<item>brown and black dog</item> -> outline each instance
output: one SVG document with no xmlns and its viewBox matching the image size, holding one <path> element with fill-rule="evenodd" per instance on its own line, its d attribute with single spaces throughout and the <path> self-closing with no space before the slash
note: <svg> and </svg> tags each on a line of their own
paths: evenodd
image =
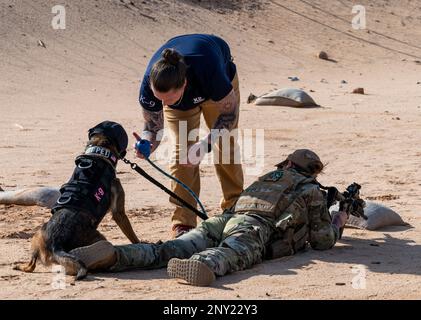
<svg viewBox="0 0 421 320">
<path fill-rule="evenodd" d="M 132 243 L 140 243 L 125 212 L 125 194 L 119 179 L 115 175 L 115 169 L 118 159 L 125 155 L 128 142 L 128 137 L 122 126 L 115 122 L 105 121 L 89 130 L 89 140 L 84 154 L 76 158 L 76 167 L 69 182 L 60 189 L 59 197 L 52 209 L 53 217 L 32 237 L 32 256 L 30 262 L 25 264 L 17 264 L 14 269 L 32 273 L 39 258 L 44 265 L 61 264 L 66 269 L 66 274 L 75 275 L 77 280 L 85 277 L 87 273 L 86 267 L 80 259 L 69 253 L 72 249 L 92 244 L 106 238 L 96 229 L 107 212 L 111 211 L 114 220 L 123 232 Z M 33 199 L 40 196 L 25 192 L 15 199 Z M 21 201 L 26 204 L 31 204 L 26 201 Z"/>
</svg>

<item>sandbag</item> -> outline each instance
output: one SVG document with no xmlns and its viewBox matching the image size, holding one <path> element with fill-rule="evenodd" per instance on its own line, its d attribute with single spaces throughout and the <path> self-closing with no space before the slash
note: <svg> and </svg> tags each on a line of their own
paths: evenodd
<svg viewBox="0 0 421 320">
<path fill-rule="evenodd" d="M 303 90 L 291 88 L 282 89 L 268 93 L 257 98 L 254 105 L 263 105 L 261 106 L 268 105 L 280 106 L 301 107 L 319 107 L 311 97 L 305 92 Z"/>
<path fill-rule="evenodd" d="M 367 220 L 350 215 L 348 220 L 346 226 L 360 228 L 358 229 L 377 230 L 383 227 L 390 226 L 404 226 L 409 225 L 404 222 L 400 215 L 393 210 L 381 204 L 373 202 L 367 201 L 364 209 L 364 213 L 368 218 Z M 336 205 L 331 207 L 329 211 L 338 211 L 340 205 L 336 204 Z"/>
</svg>

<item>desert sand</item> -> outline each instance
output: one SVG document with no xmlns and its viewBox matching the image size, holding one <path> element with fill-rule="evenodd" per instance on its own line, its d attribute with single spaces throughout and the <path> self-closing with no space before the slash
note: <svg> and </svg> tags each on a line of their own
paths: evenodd
<svg viewBox="0 0 421 320">
<path fill-rule="evenodd" d="M 37 207 L 0 206 L 0 299 L 421 299 L 421 148 L 421 3 L 417 0 L 384 0 L 358 1 L 366 7 L 367 30 L 352 29 L 354 1 L 344 0 L 321 1 L 279 0 L 275 1 L 111 0 L 104 1 L 64 0 L 59 2 L 66 7 L 66 30 L 56 30 L 51 27 L 53 1 L 2 0 L 0 8 L 0 187 L 9 190 L 33 186 L 58 186 L 66 182 L 73 170 L 74 158 L 83 150 L 88 128 L 105 119 L 121 122 L 129 133 L 143 127 L 141 110 L 137 100 L 140 81 L 149 58 L 162 43 L 173 36 L 186 33 L 212 33 L 223 37 L 230 44 L 240 77 L 241 99 L 240 127 L 244 129 L 264 129 L 264 170 L 269 170 L 296 148 L 314 149 L 328 165 L 319 180 L 324 185 L 335 185 L 342 190 L 354 180 L 362 185 L 362 197 L 375 200 L 396 210 L 412 227 L 390 227 L 377 231 L 346 229 L 342 240 L 331 250 L 320 252 L 310 250 L 292 257 L 268 261 L 249 270 L 218 278 L 213 287 L 205 288 L 186 286 L 168 278 L 165 269 L 89 275 L 86 281 L 74 282 L 67 276 L 64 290 L 53 288 L 54 275 L 50 269 L 39 265 L 32 275 L 12 270 L 14 261 L 26 261 L 30 253 L 30 237 L 50 216 L 49 210 Z M 171 207 L 165 194 L 120 163 L 118 173 L 126 192 L 126 208 L 139 238 L 152 241 L 169 239 Z M 284 87 L 303 88 L 323 107 L 312 109 L 261 107 L 246 103 L 249 92 L 258 95 Z M 212 165 L 202 165 L 202 200 L 211 215 L 217 214 L 221 191 Z M 100 231 L 116 245 L 129 242 L 108 215 L 100 226 Z M 355 267 L 365 271 L 365 289 L 354 288 Z M 139 159 L 138 164 L 168 186 L 168 181 Z M 317 59 L 320 50 L 326 51 L 333 61 Z M 364 87 L 366 95 L 351 94 L 356 87 Z M 246 183 L 252 182 L 257 176 L 248 173 Z M 291 82 L 288 78 L 296 76 L 300 81 Z M 135 159 L 130 150 L 129 159 Z"/>
</svg>

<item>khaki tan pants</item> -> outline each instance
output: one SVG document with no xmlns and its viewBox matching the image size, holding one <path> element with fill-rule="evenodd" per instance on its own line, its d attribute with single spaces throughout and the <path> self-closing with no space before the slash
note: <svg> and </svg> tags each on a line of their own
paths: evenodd
<svg viewBox="0 0 421 320">
<path fill-rule="evenodd" d="M 183 111 L 172 109 L 164 105 L 164 112 L 165 124 L 176 143 L 173 158 L 170 165 L 170 173 L 189 187 L 198 195 L 200 194 L 200 179 L 199 166 L 191 167 L 184 167 L 179 164 L 180 156 L 187 155 L 187 151 L 188 147 L 197 141 L 180 141 L 179 136 L 179 129 L 180 121 L 184 121 L 187 126 L 187 133 L 200 127 L 200 117 L 202 112 L 207 126 L 211 130 L 220 113 L 217 104 L 211 100 L 207 100 L 194 109 Z M 243 190 L 243 173 L 241 164 L 234 164 L 234 155 L 235 149 L 238 145 L 236 139 L 231 139 L 230 144 L 230 162 L 226 163 L 222 161 L 222 149 L 220 144 L 213 147 L 213 152 L 219 153 L 213 157 L 219 157 L 219 161 L 215 165 L 216 173 L 220 181 L 223 197 L 220 204 L 222 209 L 230 208 L 236 201 Z M 171 197 L 169 201 L 177 206 L 172 217 L 172 225 L 181 224 L 195 227 L 197 223 L 195 214 L 189 210 L 178 205 L 177 201 Z M 194 206 L 197 204 L 192 196 L 182 187 L 173 181 L 171 183 L 171 190 Z M 240 104 L 240 96 L 238 74 L 233 79 L 232 84 L 238 100 L 238 104 Z M 238 117 L 237 121 L 234 128 L 238 128 Z"/>
</svg>

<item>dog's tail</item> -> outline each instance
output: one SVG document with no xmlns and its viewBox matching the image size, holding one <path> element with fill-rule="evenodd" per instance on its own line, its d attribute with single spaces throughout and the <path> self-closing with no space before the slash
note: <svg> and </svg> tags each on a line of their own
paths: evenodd
<svg viewBox="0 0 421 320">
<path fill-rule="evenodd" d="M 39 257 L 40 251 L 39 253 L 39 249 L 35 249 L 32 254 L 30 262 L 29 262 L 25 264 L 18 264 L 13 267 L 14 270 L 18 270 L 26 272 L 31 273 L 33 272 L 36 266 L 36 263 Z"/>
<path fill-rule="evenodd" d="M 53 255 L 52 257 L 54 261 L 64 267 L 66 274 L 70 275 L 74 275 L 76 280 L 79 280 L 85 278 L 87 274 L 87 269 L 84 263 L 80 259 L 75 256 L 60 249 L 58 251 L 57 249 L 53 251 Z"/>
</svg>

